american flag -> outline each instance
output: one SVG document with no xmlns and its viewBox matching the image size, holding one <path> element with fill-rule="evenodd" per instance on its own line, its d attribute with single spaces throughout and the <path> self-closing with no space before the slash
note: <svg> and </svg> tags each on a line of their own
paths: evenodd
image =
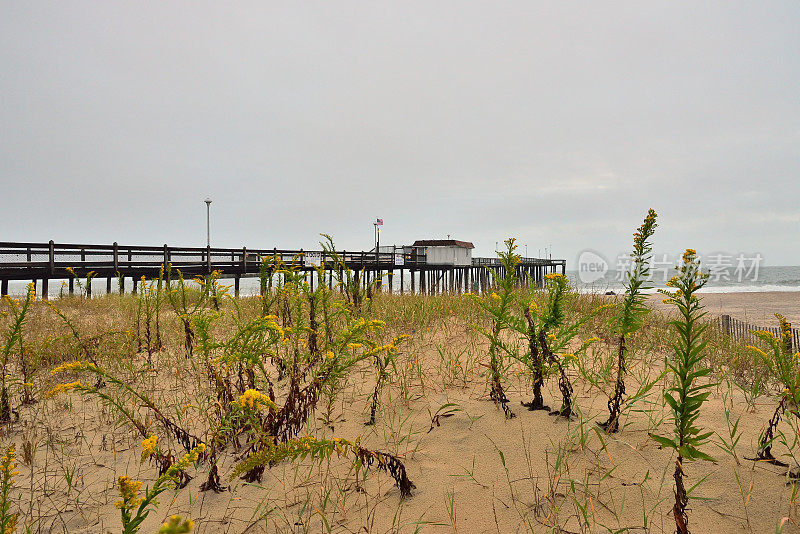
<svg viewBox="0 0 800 534">
<path fill-rule="evenodd" d="M 383 225 L 383 219 L 378 218 L 376 222 L 376 225 L 381 226 Z"/>
</svg>

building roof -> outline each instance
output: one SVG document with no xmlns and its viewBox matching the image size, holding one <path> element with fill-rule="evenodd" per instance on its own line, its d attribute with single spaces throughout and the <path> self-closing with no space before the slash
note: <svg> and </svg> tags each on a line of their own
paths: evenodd
<svg viewBox="0 0 800 534">
<path fill-rule="evenodd" d="M 417 247 L 435 246 L 452 247 L 460 247 L 464 248 L 473 249 L 474 245 L 470 242 L 468 242 L 450 239 L 432 239 L 428 240 L 418 240 L 414 242 L 412 246 Z"/>
</svg>

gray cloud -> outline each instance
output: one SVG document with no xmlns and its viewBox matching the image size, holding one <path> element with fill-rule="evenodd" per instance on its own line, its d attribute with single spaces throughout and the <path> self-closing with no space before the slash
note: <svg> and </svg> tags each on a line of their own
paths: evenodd
<svg viewBox="0 0 800 534">
<path fill-rule="evenodd" d="M 761 252 L 769 264 L 798 264 L 800 140 L 800 32 L 800 4 L 790 1 L 758 3 L 492 3 L 444 2 L 275 4 L 153 3 L 4 3 L 0 10 L 0 176 L 2 239 L 194 244 L 205 243 L 204 197 L 213 197 L 212 242 L 221 246 L 312 247 L 319 232 L 332 233 L 343 248 L 370 248 L 374 217 L 385 218 L 383 242 L 406 243 L 418 238 L 451 235 L 476 242 L 478 254 L 491 254 L 495 242 L 514 234 L 531 252 L 552 244 L 554 254 L 572 260 L 583 247 L 614 255 L 629 248 L 630 235 L 650 206 L 662 214 L 656 246 L 671 254 L 685 248 Z"/>
</svg>

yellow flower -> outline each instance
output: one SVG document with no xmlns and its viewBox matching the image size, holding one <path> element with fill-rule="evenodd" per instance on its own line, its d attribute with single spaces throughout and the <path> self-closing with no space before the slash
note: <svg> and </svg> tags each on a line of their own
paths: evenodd
<svg viewBox="0 0 800 534">
<path fill-rule="evenodd" d="M 3 484 L 10 487 L 14 482 L 14 476 L 20 473 L 15 470 L 16 466 L 15 455 L 15 445 L 11 444 L 8 448 L 0 460 L 0 476 L 3 480 Z"/>
<path fill-rule="evenodd" d="M 120 495 L 123 499 L 116 502 L 115 505 L 118 509 L 129 510 L 133 508 L 142 502 L 142 499 L 136 497 L 143 482 L 132 479 L 126 475 L 118 477 L 118 486 Z"/>
<path fill-rule="evenodd" d="M 241 406 L 257 410 L 261 406 L 266 406 L 272 410 L 277 410 L 277 405 L 264 394 L 254 389 L 248 389 L 238 398 L 238 402 Z"/>
<path fill-rule="evenodd" d="M 192 520 L 182 520 L 181 516 L 177 515 L 173 515 L 169 519 L 159 530 L 157 534 L 185 534 L 193 530 L 194 524 Z"/>
<path fill-rule="evenodd" d="M 81 361 L 76 360 L 74 361 L 65 363 L 57 367 L 51 371 L 51 376 L 61 372 L 77 370 L 82 369 L 84 365 Z"/>
<path fill-rule="evenodd" d="M 81 389 L 84 387 L 79 380 L 75 382 L 59 384 L 53 388 L 45 394 L 45 399 L 51 398 L 59 394 L 77 389 Z"/>
<path fill-rule="evenodd" d="M 19 514 L 17 513 L 8 516 L 8 523 L 7 523 L 3 534 L 15 534 L 19 516 Z"/>
<path fill-rule="evenodd" d="M 785 317 L 779 314 L 774 314 L 779 321 L 782 339 L 784 343 L 787 347 L 791 347 L 792 343 L 792 332 L 791 323 L 788 322 Z"/>
<path fill-rule="evenodd" d="M 200 443 L 180 460 L 172 465 L 162 477 L 173 478 L 178 472 L 186 470 L 190 465 L 197 462 L 201 454 L 205 453 L 206 447 L 204 443 Z"/>
<path fill-rule="evenodd" d="M 150 457 L 155 451 L 157 444 L 157 435 L 153 434 L 142 442 L 142 461 Z"/>
<path fill-rule="evenodd" d="M 768 355 L 761 349 L 757 347 L 752 345 L 748 345 L 747 348 L 754 351 L 758 352 L 762 357 L 767 358 L 768 358 Z"/>
</svg>

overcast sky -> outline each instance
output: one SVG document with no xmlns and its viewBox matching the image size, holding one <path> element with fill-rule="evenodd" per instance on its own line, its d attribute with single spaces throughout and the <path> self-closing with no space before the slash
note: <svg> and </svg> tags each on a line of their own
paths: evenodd
<svg viewBox="0 0 800 534">
<path fill-rule="evenodd" d="M 769 265 L 800 265 L 800 2 L 603 2 L 261 2 L 126 2 L 25 2 L 0 4 L 0 240 L 205 245 L 205 197 L 212 197 L 212 244 L 222 246 L 313 248 L 321 232 L 333 234 L 340 249 L 371 248 L 374 218 L 384 218 L 382 244 L 406 244 L 416 239 L 451 237 L 475 242 L 477 255 L 493 254 L 495 242 L 514 235 L 532 256 L 544 246 L 573 264 L 579 252 L 588 247 L 611 257 L 630 248 L 631 235 L 651 206 L 660 214 L 656 250 L 676 254 L 688 246 L 704 252 L 760 252 Z"/>
</svg>

